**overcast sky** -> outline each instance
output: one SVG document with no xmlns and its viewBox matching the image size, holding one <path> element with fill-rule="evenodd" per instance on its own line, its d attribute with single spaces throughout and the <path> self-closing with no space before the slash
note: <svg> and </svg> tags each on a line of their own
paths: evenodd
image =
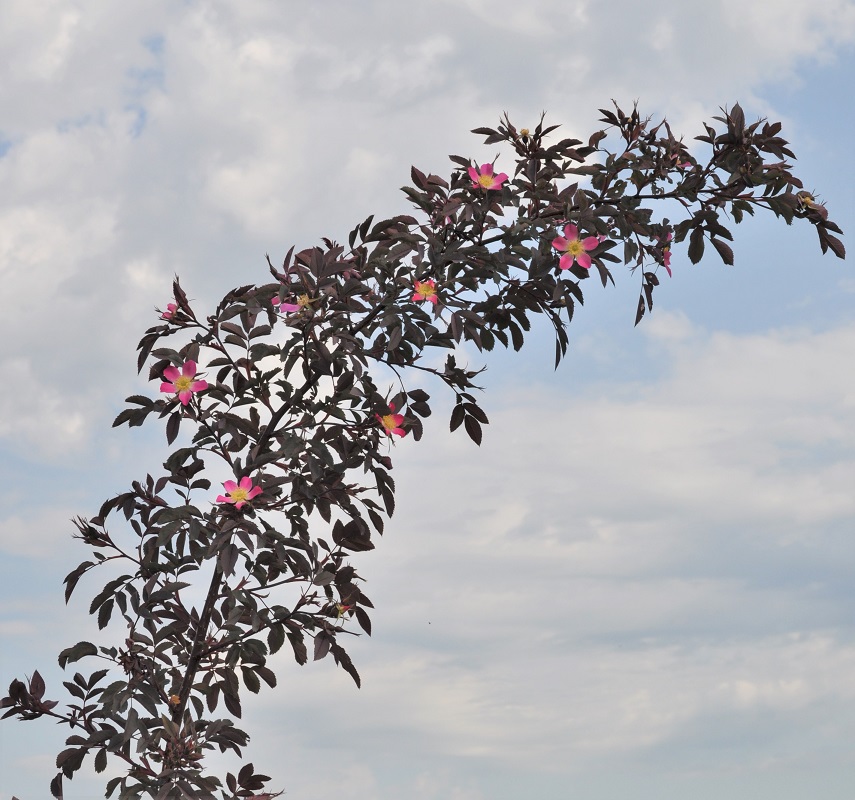
<svg viewBox="0 0 855 800">
<path fill-rule="evenodd" d="M 377 550 L 355 559 L 375 606 L 373 635 L 349 646 L 364 680 L 361 691 L 329 660 L 299 668 L 285 652 L 273 658 L 280 688 L 244 700 L 252 761 L 294 800 L 683 800 L 851 800 L 855 777 L 855 278 L 852 263 L 821 255 L 811 226 L 757 218 L 736 228 L 736 266 L 724 267 L 713 253 L 695 267 L 678 244 L 652 316 L 633 329 L 638 280 L 618 269 L 616 289 L 589 285 L 570 331 L 572 352 L 556 373 L 547 332 L 537 331 L 522 354 L 490 354 L 483 405 L 491 419 L 482 448 L 447 432 L 446 398 L 418 443 L 406 438 L 394 446 L 399 508 Z M 403 194 L 411 163 L 442 175 L 450 152 L 490 161 L 498 152 L 467 132 L 508 112 L 517 126 L 533 125 L 542 110 L 568 134 L 587 139 L 609 98 L 668 119 L 701 158 L 701 121 L 739 100 L 749 118 L 778 118 L 799 159 L 797 171 L 850 236 L 855 226 L 852 82 L 855 76 L 855 2 L 787 0 L 668 1 L 502 0 L 263 2 L 4 0 L 0 9 L 0 269 L 2 277 L 0 435 L 0 683 L 40 668 L 54 697 L 64 699 L 57 650 L 98 632 L 86 611 L 97 582 L 83 580 L 70 607 L 63 605 L 61 578 L 85 556 L 68 522 L 159 465 L 165 454 L 160 432 L 109 428 L 126 395 L 157 390 L 135 375 L 135 342 L 167 302 L 174 272 L 203 309 L 236 284 L 266 280 L 264 257 L 345 234 L 370 214 L 408 213 Z M 0 800 L 44 798 L 67 729 L 42 722 L 0 722 Z M 102 797 L 104 780 L 82 774 L 67 786 L 66 800 Z"/>
</svg>

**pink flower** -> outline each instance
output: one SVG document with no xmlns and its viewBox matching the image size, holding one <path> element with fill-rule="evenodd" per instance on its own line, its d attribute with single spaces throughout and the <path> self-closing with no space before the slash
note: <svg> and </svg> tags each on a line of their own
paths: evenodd
<svg viewBox="0 0 855 800">
<path fill-rule="evenodd" d="M 171 366 L 164 370 L 163 375 L 167 382 L 162 382 L 160 392 L 176 393 L 182 405 L 186 406 L 189 402 L 193 393 L 208 389 L 208 383 L 203 380 L 193 381 L 197 368 L 195 361 L 187 360 L 179 371 L 177 367 Z"/>
<path fill-rule="evenodd" d="M 231 480 L 223 482 L 223 486 L 228 495 L 220 495 L 216 498 L 216 502 L 221 503 L 229 503 L 234 504 L 237 510 L 263 492 L 261 486 L 253 486 L 252 481 L 248 476 L 244 476 L 239 483 Z"/>
<path fill-rule="evenodd" d="M 681 155 L 680 153 L 676 153 L 671 156 L 671 160 L 675 163 L 673 165 L 682 170 L 691 167 L 692 165 L 690 161 L 680 161 Z"/>
<path fill-rule="evenodd" d="M 585 269 L 590 269 L 592 261 L 587 251 L 593 250 L 600 242 L 597 236 L 591 236 L 580 241 L 578 229 L 574 224 L 567 224 L 564 228 L 564 237 L 556 237 L 552 242 L 552 246 L 562 254 L 559 264 L 561 270 L 566 270 L 573 266 L 574 262 Z"/>
<path fill-rule="evenodd" d="M 670 260 L 671 256 L 670 247 L 670 242 L 672 239 L 672 233 L 669 233 L 666 239 L 666 243 L 662 249 L 663 251 L 663 264 L 670 277 L 672 277 L 672 271 L 670 267 Z"/>
<path fill-rule="evenodd" d="M 295 303 L 291 303 L 280 300 L 278 296 L 274 296 L 272 299 L 273 306 L 277 307 L 278 313 L 293 313 L 300 310 L 301 306 Z"/>
<path fill-rule="evenodd" d="M 435 305 L 437 304 L 438 300 L 436 289 L 436 282 L 431 279 L 424 281 L 415 281 L 415 291 L 411 301 L 427 301 Z"/>
<path fill-rule="evenodd" d="M 508 180 L 508 175 L 504 173 L 493 175 L 493 165 L 489 163 L 481 164 L 480 171 L 473 167 L 468 168 L 468 173 L 473 182 L 472 188 L 479 188 L 485 190 L 500 190 L 504 182 Z"/>
<path fill-rule="evenodd" d="M 169 303 L 166 310 L 161 315 L 161 319 L 168 320 L 172 319 L 177 310 L 177 305 L 174 303 Z"/>
<path fill-rule="evenodd" d="M 396 435 L 402 437 L 406 435 L 406 431 L 401 427 L 404 421 L 404 415 L 394 413 L 395 409 L 394 405 L 390 403 L 389 407 L 391 413 L 384 415 L 375 414 L 376 418 L 389 436 Z"/>
</svg>

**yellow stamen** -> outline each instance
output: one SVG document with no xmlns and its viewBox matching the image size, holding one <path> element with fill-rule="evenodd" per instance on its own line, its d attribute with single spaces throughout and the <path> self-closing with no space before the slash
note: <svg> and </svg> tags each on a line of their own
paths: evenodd
<svg viewBox="0 0 855 800">
<path fill-rule="evenodd" d="M 231 498 L 236 502 L 247 501 L 248 490 L 238 487 L 229 493 Z"/>
<path fill-rule="evenodd" d="M 485 189 L 489 189 L 493 185 L 494 181 L 494 176 L 490 175 L 483 174 L 479 176 L 479 185 Z"/>
<path fill-rule="evenodd" d="M 174 384 L 178 392 L 181 392 L 190 390 L 192 382 L 192 378 L 187 376 L 183 375 L 176 379 Z"/>
<path fill-rule="evenodd" d="M 395 415 L 389 414 L 381 417 L 381 421 L 383 425 L 387 430 L 391 431 L 398 427 L 395 421 Z"/>
<path fill-rule="evenodd" d="M 309 306 L 311 302 L 311 300 L 307 294 L 304 294 L 299 296 L 297 300 L 297 304 L 302 308 Z"/>
<path fill-rule="evenodd" d="M 585 252 L 585 249 L 581 240 L 579 239 L 573 239 L 568 242 L 566 247 L 566 251 L 572 256 L 577 257 Z"/>
</svg>

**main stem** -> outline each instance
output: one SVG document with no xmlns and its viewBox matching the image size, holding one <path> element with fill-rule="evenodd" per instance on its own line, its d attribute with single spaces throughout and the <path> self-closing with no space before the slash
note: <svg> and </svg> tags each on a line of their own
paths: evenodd
<svg viewBox="0 0 855 800">
<path fill-rule="evenodd" d="M 223 571 L 218 558 L 211 581 L 197 629 L 188 661 L 187 667 L 179 693 L 179 701 L 171 714 L 173 723 L 180 723 L 203 653 L 206 639 L 207 631 L 214 605 L 218 596 L 223 576 Z"/>
</svg>

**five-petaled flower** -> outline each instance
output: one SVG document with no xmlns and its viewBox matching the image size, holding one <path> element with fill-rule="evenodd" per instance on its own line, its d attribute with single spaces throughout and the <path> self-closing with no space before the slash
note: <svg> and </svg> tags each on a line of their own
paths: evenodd
<svg viewBox="0 0 855 800">
<path fill-rule="evenodd" d="M 172 319 L 177 310 L 177 304 L 173 303 L 168 303 L 165 311 L 161 315 L 161 319 L 168 320 Z"/>
<path fill-rule="evenodd" d="M 587 251 L 593 250 L 600 242 L 597 236 L 590 236 L 580 240 L 577 226 L 573 224 L 567 224 L 564 228 L 564 236 L 555 238 L 552 242 L 552 246 L 562 254 L 559 263 L 560 270 L 566 270 L 573 266 L 574 262 L 584 269 L 590 269 L 592 260 Z"/>
<path fill-rule="evenodd" d="M 671 159 L 676 167 L 681 170 L 686 169 L 692 166 L 691 161 L 681 161 L 682 156 L 680 153 L 672 154 Z"/>
<path fill-rule="evenodd" d="M 216 498 L 216 502 L 221 503 L 229 503 L 234 504 L 236 509 L 240 510 L 244 505 L 263 492 L 261 486 L 253 486 L 252 481 L 247 475 L 241 478 L 239 483 L 230 480 L 223 483 L 226 495 L 220 495 Z"/>
<path fill-rule="evenodd" d="M 400 414 L 395 414 L 395 408 L 394 404 L 389 404 L 390 414 L 384 415 L 374 414 L 377 420 L 389 436 L 396 435 L 402 437 L 406 435 L 406 433 L 402 426 L 404 422 L 404 416 Z"/>
<path fill-rule="evenodd" d="M 492 163 L 481 164 L 480 171 L 474 167 L 468 168 L 468 173 L 473 182 L 471 187 L 486 190 L 500 190 L 504 182 L 508 180 L 508 175 L 504 173 L 494 175 Z"/>
<path fill-rule="evenodd" d="M 415 291 L 411 301 L 428 301 L 436 306 L 438 299 L 436 288 L 436 282 L 431 279 L 424 281 L 415 280 Z"/>
<path fill-rule="evenodd" d="M 166 380 L 161 384 L 160 391 L 177 394 L 179 401 L 186 406 L 194 393 L 202 391 L 208 388 L 208 383 L 203 380 L 193 380 L 196 374 L 197 368 L 195 361 L 189 360 L 182 365 L 181 370 L 174 366 L 167 367 L 163 372 L 163 376 Z"/>
</svg>

